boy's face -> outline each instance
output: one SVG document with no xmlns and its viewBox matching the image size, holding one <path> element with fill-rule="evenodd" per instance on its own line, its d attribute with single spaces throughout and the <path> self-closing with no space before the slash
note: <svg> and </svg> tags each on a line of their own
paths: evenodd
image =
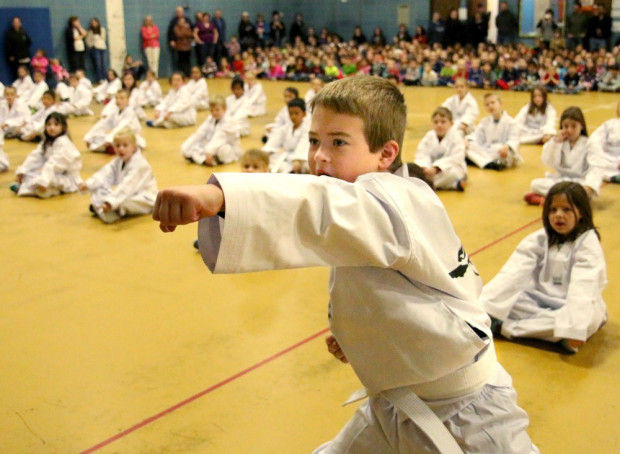
<svg viewBox="0 0 620 454">
<path fill-rule="evenodd" d="M 194 67 L 191 71 L 191 75 L 192 79 L 196 81 L 200 79 L 202 76 L 201 72 L 199 68 Z"/>
<path fill-rule="evenodd" d="M 268 166 L 264 162 L 253 159 L 248 160 L 242 160 L 241 165 L 242 172 L 247 173 L 264 173 L 268 172 Z"/>
<path fill-rule="evenodd" d="M 445 135 L 451 127 L 453 123 L 449 119 L 444 116 L 440 115 L 435 115 L 432 119 L 432 126 L 438 137 L 444 137 Z"/>
<path fill-rule="evenodd" d="M 211 114 L 215 120 L 219 120 L 224 116 L 225 112 L 225 107 L 219 104 L 212 104 L 210 108 Z"/>
<path fill-rule="evenodd" d="M 236 86 L 232 87 L 232 92 L 236 98 L 240 98 L 244 94 L 244 90 L 243 86 L 239 85 L 234 85 Z"/>
<path fill-rule="evenodd" d="M 130 159 L 137 149 L 137 147 L 134 141 L 131 137 L 127 136 L 118 136 L 114 138 L 114 149 L 117 156 L 120 157 L 123 162 L 127 163 Z"/>
<path fill-rule="evenodd" d="M 180 89 L 183 84 L 183 78 L 178 74 L 174 74 L 171 78 L 171 83 L 172 87 L 176 90 Z"/>
<path fill-rule="evenodd" d="M 69 80 L 69 85 L 74 88 L 77 87 L 79 81 L 78 81 L 77 77 L 71 77 Z"/>
<path fill-rule="evenodd" d="M 55 100 L 54 99 L 51 95 L 47 94 L 44 94 L 41 99 L 41 101 L 45 108 L 48 108 L 53 105 Z"/>
<path fill-rule="evenodd" d="M 44 77 L 43 74 L 37 71 L 37 72 L 34 73 L 34 81 L 38 83 L 44 81 Z"/>
<path fill-rule="evenodd" d="M 115 98 L 117 106 L 120 110 L 121 110 L 127 107 L 128 103 L 128 98 L 125 92 L 120 92 L 116 94 Z"/>
<path fill-rule="evenodd" d="M 15 100 L 17 96 L 16 94 L 16 90 L 11 87 L 12 88 L 7 87 L 5 90 L 4 95 L 9 105 L 12 105 Z"/>
<path fill-rule="evenodd" d="M 364 134 L 364 124 L 362 119 L 353 115 L 337 113 L 319 105 L 313 112 L 309 137 L 310 143 L 308 161 L 311 173 L 318 176 L 325 175 L 351 182 L 355 181 L 359 176 L 367 173 L 387 170 L 393 159 L 385 159 L 380 151 L 372 154 Z"/>
<path fill-rule="evenodd" d="M 18 71 L 17 71 L 19 78 L 22 78 L 26 76 L 27 74 L 27 73 L 26 69 L 20 66 L 19 68 L 18 66 Z"/>
<path fill-rule="evenodd" d="M 467 91 L 466 84 L 465 86 L 465 81 L 461 79 L 459 79 L 455 84 L 455 88 L 457 93 L 460 98 L 462 98 L 466 95 Z"/>
<path fill-rule="evenodd" d="M 485 105 L 485 106 L 489 113 L 495 117 L 499 116 L 502 112 L 502 108 L 501 104 L 499 100 L 496 96 L 490 96 L 484 101 Z"/>
<path fill-rule="evenodd" d="M 299 107 L 295 106 L 288 108 L 289 116 L 295 128 L 296 128 L 301 125 L 305 116 L 305 112 Z"/>
</svg>

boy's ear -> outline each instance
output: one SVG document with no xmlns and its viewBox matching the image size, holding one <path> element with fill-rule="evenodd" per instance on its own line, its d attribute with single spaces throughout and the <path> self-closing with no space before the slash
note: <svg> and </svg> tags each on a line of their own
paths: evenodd
<svg viewBox="0 0 620 454">
<path fill-rule="evenodd" d="M 387 171 L 398 155 L 400 150 L 397 141 L 391 140 L 386 142 L 378 152 L 380 153 L 379 167 L 378 171 Z"/>
</svg>

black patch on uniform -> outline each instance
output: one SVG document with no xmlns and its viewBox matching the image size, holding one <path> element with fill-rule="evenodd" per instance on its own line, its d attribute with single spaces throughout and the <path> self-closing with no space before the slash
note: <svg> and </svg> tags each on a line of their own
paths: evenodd
<svg viewBox="0 0 620 454">
<path fill-rule="evenodd" d="M 472 270 L 475 275 L 479 275 L 473 264 L 467 255 L 463 247 L 461 246 L 458 252 L 457 257 L 459 264 L 456 268 L 449 273 L 451 278 L 456 278 L 463 277 L 466 273 L 470 265 L 472 266 Z"/>
</svg>

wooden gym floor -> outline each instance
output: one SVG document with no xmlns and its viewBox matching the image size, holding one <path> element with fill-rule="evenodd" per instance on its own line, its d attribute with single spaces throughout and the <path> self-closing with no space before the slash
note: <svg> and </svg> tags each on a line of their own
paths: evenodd
<svg viewBox="0 0 620 454">
<path fill-rule="evenodd" d="M 59 453 L 80 452 L 123 453 L 306 453 L 335 435 L 355 410 L 355 404 L 344 408 L 340 404 L 360 386 L 349 366 L 342 365 L 327 352 L 325 345 L 328 269 L 320 268 L 235 275 L 211 275 L 192 246 L 197 230 L 192 226 L 164 236 L 148 215 L 106 226 L 89 215 L 89 195 L 72 194 L 45 200 L 16 197 L 9 189 L 14 170 L 35 146 L 8 140 L 4 147 L 10 158 L 12 171 L 0 175 L 0 235 L 2 239 L 0 309 L 0 451 L 4 453 Z M 497 342 L 498 358 L 513 377 L 521 406 L 531 415 L 530 435 L 544 453 L 617 453 L 620 357 L 619 290 L 620 238 L 615 230 L 620 214 L 620 187 L 607 184 L 594 204 L 596 225 L 600 228 L 610 282 L 604 293 L 611 320 L 573 357 L 538 343 Z M 521 200 L 533 178 L 543 175 L 539 146 L 523 146 L 524 166 L 499 173 L 470 168 L 466 193 L 444 192 L 439 193 L 464 244 L 486 283 L 499 269 L 522 238 L 539 227 L 540 208 L 528 206 Z M 178 151 L 183 140 L 196 129 L 192 127 L 177 130 L 143 129 L 148 145 L 145 154 L 153 168 L 160 186 L 204 183 L 213 169 L 187 164 Z M 412 160 L 418 142 L 430 126 L 430 112 L 454 91 L 447 88 L 404 88 L 409 114 L 403 157 Z M 617 95 L 594 93 L 575 96 L 550 95 L 550 99 L 558 111 L 577 104 L 585 111 L 589 132 L 614 115 Z M 282 88 L 295 84 L 304 95 L 308 85 L 263 81 L 268 97 L 268 115 L 252 120 L 252 135 L 242 140 L 243 149 L 259 146 L 264 125 L 272 120 L 282 104 Z M 83 178 L 89 177 L 111 157 L 87 152 L 82 138 L 97 117 L 70 119 L 70 134 L 83 155 Z M 507 110 L 513 117 L 528 100 L 528 93 L 501 93 Z M 209 80 L 210 95 L 229 93 L 229 80 Z M 216 170 L 238 171 L 235 163 Z M 483 90 L 473 93 L 482 107 Z M 199 123 L 207 116 L 200 112 Z"/>
</svg>

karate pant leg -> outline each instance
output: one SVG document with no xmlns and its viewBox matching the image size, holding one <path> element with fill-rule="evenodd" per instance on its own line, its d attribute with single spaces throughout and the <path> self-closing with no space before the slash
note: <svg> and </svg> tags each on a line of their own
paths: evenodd
<svg viewBox="0 0 620 454">
<path fill-rule="evenodd" d="M 240 158 L 240 152 L 241 150 L 228 144 L 224 144 L 217 149 L 215 154 L 218 160 L 223 164 L 227 164 L 236 161 Z"/>
<path fill-rule="evenodd" d="M 166 128 L 172 128 L 188 126 L 195 124 L 195 116 L 191 112 L 187 113 L 172 113 L 167 121 L 165 121 L 161 124 Z"/>
<path fill-rule="evenodd" d="M 537 303 L 525 295 L 522 295 L 513 306 L 508 318 L 502 325 L 501 334 L 508 338 L 517 338 L 522 337 L 539 339 L 551 342 L 558 342 L 560 339 L 553 336 L 557 310 L 540 307 Z"/>
<path fill-rule="evenodd" d="M 522 132 L 520 137 L 519 139 L 519 143 L 524 144 L 537 144 L 541 141 L 544 136 L 544 134 L 540 133 L 534 133 Z"/>
<path fill-rule="evenodd" d="M 471 142 L 466 152 L 467 157 L 477 166 L 480 168 L 482 168 L 495 159 L 494 155 L 490 149 L 486 147 L 482 147 L 478 145 L 474 142 Z"/>
<path fill-rule="evenodd" d="M 104 223 L 109 224 L 113 223 L 119 220 L 121 217 L 118 211 L 116 210 L 111 210 L 107 212 L 103 211 L 102 207 L 96 207 L 95 210 L 97 215 Z"/>
<path fill-rule="evenodd" d="M 119 207 L 118 211 L 121 216 L 136 215 L 142 215 L 151 213 L 154 205 L 155 200 L 151 197 L 142 195 L 138 195 L 138 196 L 130 198 L 124 201 Z"/>
<path fill-rule="evenodd" d="M 450 167 L 442 171 L 433 178 L 433 183 L 435 188 L 440 189 L 455 189 L 457 183 L 466 176 L 462 170 L 455 167 Z"/>
<path fill-rule="evenodd" d="M 547 177 L 543 178 L 539 178 L 535 179 L 531 182 L 531 191 L 537 194 L 542 194 L 540 195 L 546 196 L 550 188 L 555 184 L 561 180 L 559 180 L 554 178 Z"/>
<path fill-rule="evenodd" d="M 0 149 L 0 172 L 4 172 L 8 171 L 9 167 L 9 163 L 8 156 L 5 152 Z"/>
<path fill-rule="evenodd" d="M 30 175 L 26 174 L 21 184 L 17 194 L 19 196 L 33 196 L 41 198 L 47 198 L 58 195 L 60 194 L 60 190 L 55 186 L 51 185 L 47 187 L 45 191 L 40 191 L 36 186 L 35 181 L 39 174 L 32 174 Z"/>
</svg>

